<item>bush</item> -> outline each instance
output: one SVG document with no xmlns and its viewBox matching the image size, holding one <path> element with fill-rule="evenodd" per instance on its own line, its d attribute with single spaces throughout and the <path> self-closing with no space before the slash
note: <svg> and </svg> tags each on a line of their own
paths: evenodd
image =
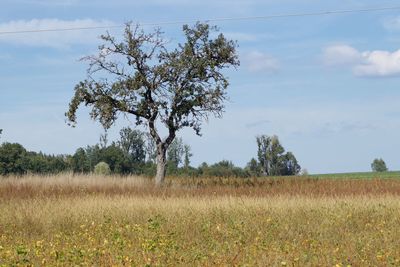
<svg viewBox="0 0 400 267">
<path fill-rule="evenodd" d="M 95 166 L 94 171 L 94 173 L 98 175 L 109 175 L 111 172 L 110 168 L 108 164 L 104 162 L 100 162 Z"/>
</svg>

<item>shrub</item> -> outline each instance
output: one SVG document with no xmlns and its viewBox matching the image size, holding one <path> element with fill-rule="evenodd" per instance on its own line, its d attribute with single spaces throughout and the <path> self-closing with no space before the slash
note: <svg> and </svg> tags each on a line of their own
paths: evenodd
<svg viewBox="0 0 400 267">
<path fill-rule="evenodd" d="M 110 168 L 108 164 L 104 162 L 100 162 L 95 166 L 94 171 L 94 173 L 98 175 L 109 175 L 111 172 Z"/>
</svg>

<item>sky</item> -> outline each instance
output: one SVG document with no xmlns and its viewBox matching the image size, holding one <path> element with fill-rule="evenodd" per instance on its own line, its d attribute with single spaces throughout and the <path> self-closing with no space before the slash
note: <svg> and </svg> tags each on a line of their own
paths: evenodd
<svg viewBox="0 0 400 267">
<path fill-rule="evenodd" d="M 211 118 L 203 125 L 201 138 L 188 128 L 178 133 L 193 149 L 192 165 L 197 166 L 203 162 L 213 163 L 222 160 L 229 160 L 243 168 L 249 160 L 257 155 L 256 135 L 277 135 L 285 149 L 294 153 L 302 167 L 310 173 L 327 173 L 369 171 L 373 158 L 383 158 L 390 170 L 400 170 L 400 157 L 396 150 L 400 147 L 400 44 L 400 9 L 375 12 L 353 13 L 318 16 L 267 19 L 219 21 L 213 22 L 227 38 L 237 41 L 241 67 L 225 72 L 231 82 L 228 91 L 229 99 L 222 119 Z M 15 34 L 0 34 L 0 126 L 3 130 L 0 142 L 18 142 L 30 150 L 54 154 L 74 153 L 77 148 L 98 143 L 103 130 L 99 123 L 91 120 L 86 107 L 79 110 L 77 127 L 72 128 L 67 125 L 64 114 L 73 95 L 74 86 L 86 77 L 87 64 L 78 59 L 96 53 L 100 41 L 98 36 L 105 33 L 105 29 Z M 0 32 L 28 30 L 123 25 L 127 20 L 144 24 L 175 21 L 203 21 L 214 18 L 245 17 L 396 6 L 398 1 L 347 0 L 343 1 L 323 0 L 251 0 L 247 1 L 231 0 L 214 1 L 154 0 L 139 1 L 117 0 L 110 1 L 100 0 L 85 1 L 77 0 L 2 0 L 0 12 Z M 173 45 L 182 41 L 182 23 L 161 25 L 166 37 Z M 121 118 L 109 131 L 109 140 L 116 140 L 120 129 L 125 126 L 133 126 L 134 118 Z M 121 37 L 122 28 L 111 28 L 109 33 Z M 153 26 L 143 26 L 145 31 L 151 31 Z"/>
</svg>

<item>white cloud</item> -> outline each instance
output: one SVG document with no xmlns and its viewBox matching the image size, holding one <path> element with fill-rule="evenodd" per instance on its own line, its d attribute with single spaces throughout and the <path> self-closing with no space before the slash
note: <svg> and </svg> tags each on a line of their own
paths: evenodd
<svg viewBox="0 0 400 267">
<path fill-rule="evenodd" d="M 336 46 L 331 46 L 324 49 L 323 56 L 323 60 L 326 65 L 330 66 L 343 65 L 352 64 L 356 63 L 360 61 L 361 57 L 360 53 L 357 50 L 350 46 L 344 45 L 334 45 Z"/>
<path fill-rule="evenodd" d="M 362 64 L 356 65 L 353 70 L 356 75 L 361 76 L 381 76 L 379 77 L 400 75 L 400 49 L 394 52 L 382 51 L 363 52 L 362 55 L 363 60 Z"/>
<path fill-rule="evenodd" d="M 274 57 L 258 51 L 251 51 L 253 52 L 246 53 L 241 56 L 241 59 L 243 64 L 249 71 L 254 72 L 274 72 L 278 70 L 279 68 L 279 61 L 275 58 Z"/>
<path fill-rule="evenodd" d="M 91 30 L 89 31 L 83 30 L 48 32 L 25 33 L 13 34 L 12 33 L 0 35 L 0 43 L 7 43 L 19 45 L 38 46 L 58 48 L 65 48 L 77 44 L 85 44 L 98 42 L 98 36 L 105 31 L 104 29 L 102 30 Z M 104 20 L 81 19 L 73 20 L 45 19 L 33 19 L 31 20 L 22 20 L 0 23 L 0 32 L 29 31 L 47 29 L 63 29 L 89 27 L 99 27 L 115 25 L 113 22 Z"/>
<path fill-rule="evenodd" d="M 348 66 L 352 71 L 354 75 L 364 77 L 384 77 L 400 75 L 400 49 L 393 52 L 377 50 L 373 51 L 359 51 L 350 46 L 344 45 L 336 45 L 325 48 L 323 52 L 323 63 L 329 66 Z"/>
</svg>

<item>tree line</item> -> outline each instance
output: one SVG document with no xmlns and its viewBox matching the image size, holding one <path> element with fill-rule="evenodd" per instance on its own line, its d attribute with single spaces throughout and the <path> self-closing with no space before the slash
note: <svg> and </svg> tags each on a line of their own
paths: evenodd
<svg viewBox="0 0 400 267">
<path fill-rule="evenodd" d="M 98 144 L 78 148 L 73 155 L 49 155 L 26 150 L 21 144 L 6 142 L 0 145 L 0 175 L 48 174 L 55 174 L 65 172 L 69 172 L 86 174 L 96 172 L 96 165 L 103 174 L 109 173 L 123 175 L 142 175 L 151 177 L 155 175 L 157 170 L 156 156 L 157 149 L 152 138 L 142 131 L 129 128 L 124 128 L 120 131 L 118 140 L 109 143 L 107 133 L 101 136 Z M 236 166 L 229 160 L 224 160 L 210 165 L 204 162 L 196 168 L 191 165 L 191 159 L 193 155 L 191 147 L 179 137 L 175 138 L 169 147 L 166 154 L 167 161 L 166 166 L 167 175 L 191 177 L 243 177 L 266 176 L 297 175 L 301 168 L 292 152 L 286 153 L 277 136 L 260 135 L 256 139 L 258 148 L 257 159 L 252 158 L 244 168 Z"/>
</svg>

